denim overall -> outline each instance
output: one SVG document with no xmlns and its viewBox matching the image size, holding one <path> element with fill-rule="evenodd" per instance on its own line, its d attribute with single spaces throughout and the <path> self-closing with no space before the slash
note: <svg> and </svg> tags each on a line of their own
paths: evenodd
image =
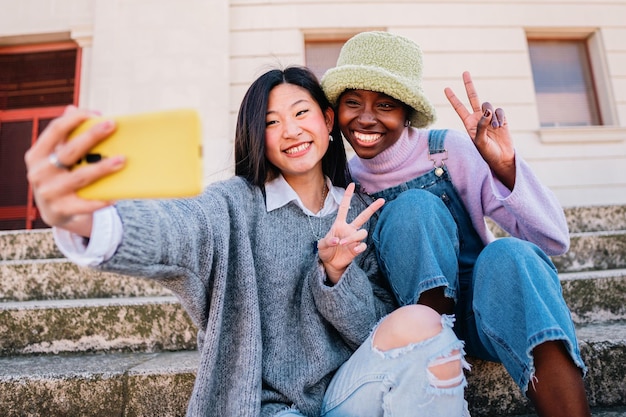
<svg viewBox="0 0 626 417">
<path fill-rule="evenodd" d="M 553 340 L 562 340 L 577 366 L 585 370 L 581 357 L 570 312 L 563 298 L 557 271 L 548 256 L 534 244 L 512 237 L 498 239 L 485 246 L 473 226 L 464 204 L 452 183 L 444 163 L 448 152 L 443 148 L 446 130 L 430 130 L 429 135 L 429 159 L 433 160 L 434 168 L 430 172 L 399 185 L 384 190 L 373 195 L 386 200 L 373 235 L 381 267 L 388 279 L 396 297 L 401 305 L 417 303 L 421 293 L 432 288 L 444 287 L 446 296 L 454 299 L 456 320 L 454 329 L 458 337 L 466 343 L 466 350 L 469 355 L 483 359 L 502 363 L 523 392 L 527 392 L 528 384 L 535 372 L 531 352 L 539 344 Z"/>
</svg>

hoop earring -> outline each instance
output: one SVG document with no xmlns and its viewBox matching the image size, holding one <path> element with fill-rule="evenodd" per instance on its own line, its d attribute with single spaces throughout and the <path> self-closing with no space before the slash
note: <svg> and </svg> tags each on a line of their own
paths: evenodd
<svg viewBox="0 0 626 417">
<path fill-rule="evenodd" d="M 329 142 L 333 142 L 334 140 L 333 136 L 329 134 Z"/>
<path fill-rule="evenodd" d="M 411 125 L 411 121 L 407 119 L 406 121 L 405 119 L 404 126 L 406 127 L 410 127 Z"/>
</svg>

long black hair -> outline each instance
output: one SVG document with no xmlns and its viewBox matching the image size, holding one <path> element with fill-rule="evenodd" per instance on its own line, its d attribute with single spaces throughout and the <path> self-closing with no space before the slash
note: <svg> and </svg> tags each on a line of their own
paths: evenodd
<svg viewBox="0 0 626 417">
<path fill-rule="evenodd" d="M 320 107 L 323 112 L 332 107 L 325 95 L 316 77 L 308 68 L 299 66 L 290 66 L 283 70 L 277 69 L 270 70 L 255 80 L 249 88 L 243 99 L 238 113 L 235 137 L 235 175 L 246 178 L 251 184 L 262 186 L 265 182 L 277 177 L 281 171 L 265 157 L 266 145 L 265 131 L 266 127 L 266 114 L 270 91 L 279 84 L 292 84 L 306 89 Z M 337 125 L 335 122 L 331 134 L 334 140 L 329 143 L 328 149 L 322 160 L 322 168 L 324 175 L 328 176 L 334 185 L 341 187 L 346 187 L 349 181 L 347 162 L 344 145 Z"/>
</svg>

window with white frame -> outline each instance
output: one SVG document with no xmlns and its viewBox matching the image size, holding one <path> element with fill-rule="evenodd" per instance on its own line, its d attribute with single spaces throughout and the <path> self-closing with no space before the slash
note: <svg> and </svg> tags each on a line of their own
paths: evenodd
<svg viewBox="0 0 626 417">
<path fill-rule="evenodd" d="M 561 37 L 529 37 L 528 42 L 530 58 L 541 127 L 562 127 L 599 126 L 606 123 L 599 98 L 598 83 L 594 69 L 592 54 L 590 50 L 590 35 Z"/>
</svg>

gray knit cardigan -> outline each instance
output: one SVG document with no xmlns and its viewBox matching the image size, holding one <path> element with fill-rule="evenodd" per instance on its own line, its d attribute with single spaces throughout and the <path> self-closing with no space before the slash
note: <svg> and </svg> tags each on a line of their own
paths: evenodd
<svg viewBox="0 0 626 417">
<path fill-rule="evenodd" d="M 123 241 L 112 259 L 102 265 L 103 269 L 131 275 L 154 278 L 176 294 L 198 328 L 198 347 L 201 357 L 194 388 L 188 407 L 187 416 L 270 416 L 292 406 L 307 416 L 319 416 L 323 395 L 335 371 L 366 338 L 377 321 L 396 306 L 380 275 L 372 245 L 351 264 L 337 285 L 330 287 L 324 285 L 324 272 L 313 247 L 318 218 L 309 219 L 294 202 L 267 213 L 263 191 L 239 177 L 210 185 L 200 197 L 190 199 L 127 201 L 116 205 L 124 226 Z M 348 221 L 354 218 L 366 205 L 355 196 L 352 202 Z M 335 218 L 334 214 L 322 218 L 324 231 L 328 230 Z M 374 219 L 364 226 L 371 232 Z"/>
</svg>

